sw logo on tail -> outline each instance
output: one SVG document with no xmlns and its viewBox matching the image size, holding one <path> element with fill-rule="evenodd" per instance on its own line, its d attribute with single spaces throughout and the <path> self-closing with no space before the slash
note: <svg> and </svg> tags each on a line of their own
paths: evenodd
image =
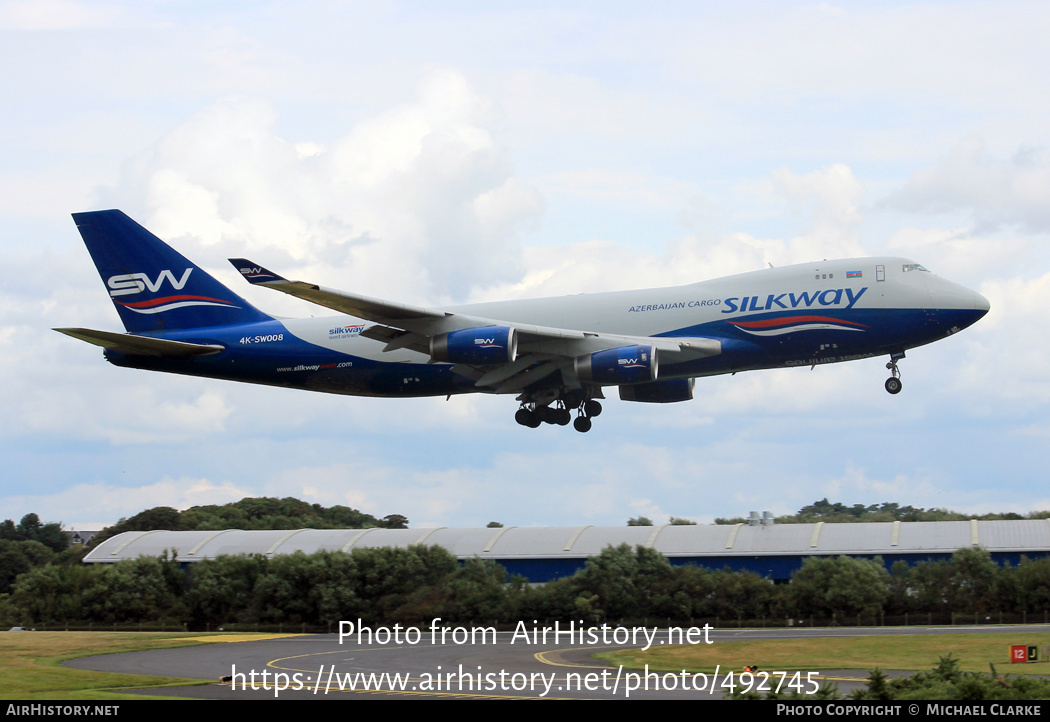
<svg viewBox="0 0 1050 722">
<path fill-rule="evenodd" d="M 161 270 L 154 283 L 146 273 L 119 274 L 110 277 L 106 285 L 111 289 L 110 296 L 115 297 L 122 295 L 139 293 L 148 290 L 155 293 L 160 289 L 166 278 L 175 290 L 183 289 L 193 268 L 186 268 L 181 278 L 177 280 L 173 272 L 168 269 Z"/>
<path fill-rule="evenodd" d="M 600 412 L 605 387 L 617 386 L 624 401 L 663 403 L 692 400 L 695 378 L 751 370 L 832 363 L 888 354 L 886 390 L 895 394 L 901 390 L 898 362 L 908 349 L 937 341 L 977 322 L 990 308 L 982 295 L 940 278 L 913 261 L 892 257 L 824 261 L 768 269 L 676 287 L 434 308 L 411 306 L 288 280 L 245 258 L 230 261 L 249 283 L 280 291 L 336 311 L 340 317 L 279 320 L 257 309 L 117 209 L 72 216 L 128 333 L 72 328 L 54 329 L 103 348 L 109 362 L 122 366 L 342 394 L 393 397 L 435 396 L 465 393 L 514 394 L 519 404 L 515 419 L 524 426 L 572 424 L 585 433 Z"/>
</svg>

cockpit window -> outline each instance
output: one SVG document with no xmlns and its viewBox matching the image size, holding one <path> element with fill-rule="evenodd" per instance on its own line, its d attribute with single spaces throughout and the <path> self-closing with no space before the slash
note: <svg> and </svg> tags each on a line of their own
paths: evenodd
<svg viewBox="0 0 1050 722">
<path fill-rule="evenodd" d="M 930 272 L 920 264 L 910 263 L 912 264 L 903 264 L 902 269 L 903 272 L 916 271 Z"/>
</svg>

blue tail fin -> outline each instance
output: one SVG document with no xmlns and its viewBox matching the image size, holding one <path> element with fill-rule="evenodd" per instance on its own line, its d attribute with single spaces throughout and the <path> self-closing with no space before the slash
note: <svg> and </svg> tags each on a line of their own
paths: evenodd
<svg viewBox="0 0 1050 722">
<path fill-rule="evenodd" d="M 108 210 L 73 214 L 73 218 L 127 331 L 131 333 L 139 333 L 247 323 L 270 320 L 270 316 L 259 311 L 119 210 Z"/>
</svg>

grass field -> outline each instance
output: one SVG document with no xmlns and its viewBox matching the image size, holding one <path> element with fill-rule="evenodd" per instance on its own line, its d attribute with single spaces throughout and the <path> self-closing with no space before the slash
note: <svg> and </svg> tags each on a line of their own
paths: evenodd
<svg viewBox="0 0 1050 722">
<path fill-rule="evenodd" d="M 1011 644 L 1050 646 L 1050 634 L 990 634 L 950 634 L 931 636 L 889 636 L 734 642 L 655 648 L 645 652 L 634 650 L 597 654 L 600 659 L 638 669 L 647 664 L 651 670 L 713 672 L 717 664 L 722 669 L 741 669 L 751 663 L 763 670 L 885 669 L 902 670 L 929 670 L 940 657 L 949 653 L 959 659 L 963 670 L 987 672 L 991 661 L 1001 673 L 1050 674 L 1050 661 L 1013 665 L 1008 663 L 1008 649 Z M 120 693 L 123 689 L 207 684 L 199 680 L 97 672 L 60 667 L 62 661 L 83 656 L 244 640 L 287 635 L 90 632 L 0 632 L 0 700 L 111 700 L 142 698 Z"/>
<path fill-rule="evenodd" d="M 1002 673 L 1050 674 L 1050 661 L 1019 664 L 1009 664 L 1008 646 L 1018 644 L 1039 646 L 1041 652 L 1050 642 L 1050 634 L 991 634 L 966 634 L 879 636 L 793 640 L 748 641 L 652 648 L 645 652 L 636 650 L 602 653 L 595 656 L 613 664 L 639 669 L 647 664 L 651 670 L 668 671 L 713 672 L 715 668 L 740 670 L 746 665 L 756 665 L 763 670 L 811 670 L 842 669 L 927 670 L 933 667 L 940 657 L 950 653 L 960 661 L 960 668 L 967 671 L 988 672 L 990 662 Z"/>
<path fill-rule="evenodd" d="M 148 687 L 199 685 L 205 683 L 199 680 L 97 672 L 60 667 L 60 662 L 73 658 L 103 654 L 189 646 L 204 643 L 256 639 L 274 635 L 209 635 L 178 633 L 93 632 L 0 632 L 0 700 L 97 700 L 142 699 L 137 696 L 121 694 L 119 690 Z"/>
</svg>

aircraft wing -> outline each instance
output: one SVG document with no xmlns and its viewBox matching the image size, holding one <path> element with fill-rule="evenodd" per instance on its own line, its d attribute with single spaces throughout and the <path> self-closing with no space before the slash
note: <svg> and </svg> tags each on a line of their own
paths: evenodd
<svg viewBox="0 0 1050 722">
<path fill-rule="evenodd" d="M 443 315 L 424 308 L 392 303 L 361 295 L 345 293 L 337 290 L 323 288 L 317 285 L 296 281 L 290 281 L 246 259 L 229 259 L 236 269 L 253 285 L 262 285 L 337 311 L 360 318 L 385 323 L 389 321 L 410 321 L 420 319 L 436 320 Z"/>
<path fill-rule="evenodd" d="M 687 352 L 691 358 L 721 354 L 721 344 L 717 339 L 644 337 L 592 332 L 519 323 L 390 302 L 298 281 L 290 281 L 246 259 L 229 259 L 250 284 L 264 286 L 379 325 L 363 330 L 362 336 L 385 342 L 384 352 L 406 347 L 430 355 L 431 339 L 438 335 L 465 329 L 510 326 L 516 331 L 519 355 L 514 361 L 488 366 L 456 364 L 455 371 L 475 380 L 476 385 L 491 387 L 507 393 L 519 390 L 545 376 L 558 371 L 571 376 L 574 358 L 604 350 L 628 346 L 651 346 L 665 353 Z"/>
</svg>

